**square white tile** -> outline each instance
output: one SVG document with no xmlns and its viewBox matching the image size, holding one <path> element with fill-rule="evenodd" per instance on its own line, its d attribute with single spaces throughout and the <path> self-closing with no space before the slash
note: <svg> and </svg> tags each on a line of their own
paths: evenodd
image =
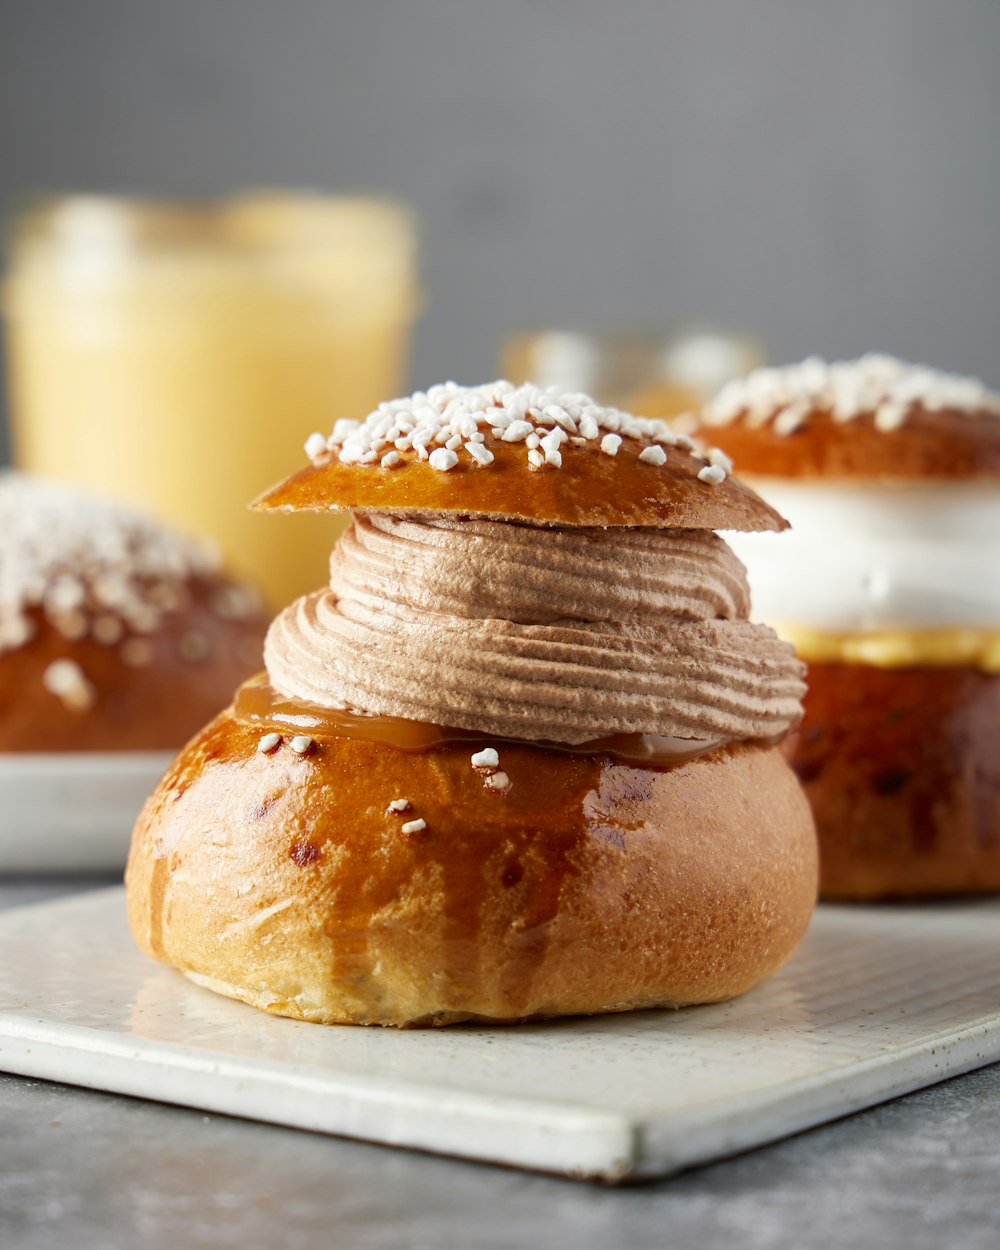
<svg viewBox="0 0 1000 1250">
<path fill-rule="evenodd" d="M 908 907 L 821 907 L 803 946 L 783 970 L 750 994 L 731 1003 L 672 1012 L 645 1012 L 512 1027 L 409 1031 L 319 1026 L 275 1018 L 192 985 L 170 969 L 151 963 L 133 947 L 124 919 L 122 891 L 118 888 L 4 913 L 0 918 L 0 1069 L 308 1129 L 568 1175 L 616 1180 L 664 1175 L 783 1136 L 1000 1058 L 1000 901 Z"/>
</svg>

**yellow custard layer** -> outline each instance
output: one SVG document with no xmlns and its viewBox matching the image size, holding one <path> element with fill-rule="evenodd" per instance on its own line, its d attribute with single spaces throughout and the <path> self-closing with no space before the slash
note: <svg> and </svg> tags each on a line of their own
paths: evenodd
<svg viewBox="0 0 1000 1250">
<path fill-rule="evenodd" d="M 865 632 L 830 632 L 798 624 L 783 623 L 776 626 L 778 633 L 793 644 L 803 661 L 814 662 L 867 664 L 878 667 L 951 666 L 974 667 L 986 672 L 1000 672 L 1000 629 L 983 629 L 967 627 L 914 630 L 890 629 Z"/>
</svg>

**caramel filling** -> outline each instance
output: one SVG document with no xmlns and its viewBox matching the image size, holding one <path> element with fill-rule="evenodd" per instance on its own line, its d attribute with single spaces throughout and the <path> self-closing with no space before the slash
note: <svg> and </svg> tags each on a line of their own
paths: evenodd
<svg viewBox="0 0 1000 1250">
<path fill-rule="evenodd" d="M 801 657 L 808 662 L 863 664 L 885 668 L 920 667 L 972 667 L 987 673 L 1000 673 L 1000 629 L 983 629 L 972 627 L 921 629 L 891 628 L 867 631 L 827 631 L 804 625 L 780 623 L 777 631 L 795 646 Z"/>
<path fill-rule="evenodd" d="M 441 747 L 464 744 L 473 750 L 510 743 L 581 755 L 607 755 L 625 762 L 651 767 L 670 767 L 693 759 L 729 744 L 730 738 L 699 739 L 679 738 L 653 734 L 631 734 L 611 735 L 574 744 L 504 738 L 469 729 L 436 725 L 397 717 L 373 716 L 330 708 L 277 694 L 264 673 L 245 683 L 237 692 L 233 710 L 238 719 L 260 726 L 262 732 L 307 733 L 321 739 L 327 737 L 347 737 L 382 743 L 405 753 L 425 753 Z"/>
</svg>

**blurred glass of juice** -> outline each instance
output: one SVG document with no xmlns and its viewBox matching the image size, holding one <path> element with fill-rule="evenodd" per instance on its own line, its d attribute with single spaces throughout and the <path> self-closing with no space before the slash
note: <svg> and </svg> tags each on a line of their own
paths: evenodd
<svg viewBox="0 0 1000 1250">
<path fill-rule="evenodd" d="M 405 207 L 378 199 L 261 193 L 218 202 L 176 203 L 78 197 L 52 202 L 23 215 L 13 229 L 5 293 L 13 450 L 18 468 L 73 480 L 106 495 L 141 505 L 167 522 L 215 541 L 232 570 L 259 584 L 274 607 L 323 584 L 337 522 L 330 517 L 261 515 L 247 511 L 249 500 L 304 463 L 303 442 L 315 430 L 328 433 L 337 417 L 360 417 L 404 388 L 410 331 L 417 305 L 414 225 Z"/>
</svg>

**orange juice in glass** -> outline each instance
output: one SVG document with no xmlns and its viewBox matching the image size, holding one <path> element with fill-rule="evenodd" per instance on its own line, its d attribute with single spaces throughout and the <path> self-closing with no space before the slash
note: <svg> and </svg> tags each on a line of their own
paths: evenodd
<svg viewBox="0 0 1000 1250">
<path fill-rule="evenodd" d="M 313 430 L 328 432 L 337 417 L 362 417 L 383 399 L 402 392 L 416 299 L 413 224 L 405 208 L 377 199 L 264 194 L 199 205 L 84 198 L 61 200 L 26 215 L 16 224 L 5 290 L 13 452 L 18 468 L 69 479 L 113 497 L 137 503 L 179 527 L 214 539 L 233 571 L 257 582 L 275 606 L 323 583 L 336 520 L 304 516 L 283 519 L 247 511 L 248 501 L 303 462 L 302 444 Z"/>
</svg>

